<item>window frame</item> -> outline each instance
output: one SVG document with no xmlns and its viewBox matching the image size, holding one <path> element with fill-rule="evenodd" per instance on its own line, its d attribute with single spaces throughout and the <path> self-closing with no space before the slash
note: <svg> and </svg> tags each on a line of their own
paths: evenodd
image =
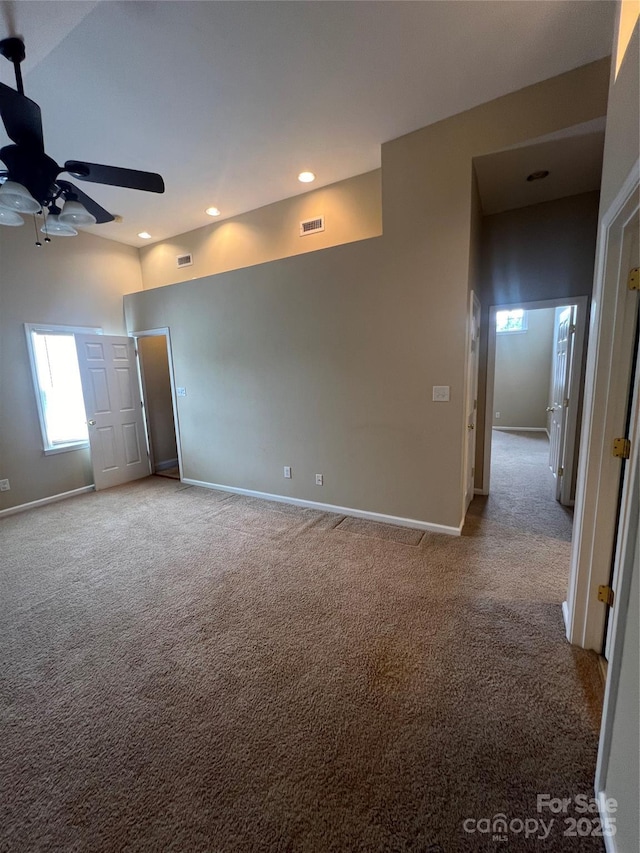
<svg viewBox="0 0 640 853">
<path fill-rule="evenodd" d="M 99 327 L 88 327 L 46 323 L 25 323 L 24 327 L 31 372 L 33 389 L 36 403 L 44 455 L 52 455 L 75 450 L 89 448 L 89 440 L 70 441 L 65 443 L 53 445 L 49 444 L 46 418 L 33 342 L 32 333 L 68 335 L 85 334 L 103 334 L 103 329 Z"/>
<path fill-rule="evenodd" d="M 528 310 L 521 308 L 512 308 L 508 309 L 498 309 L 496 312 L 496 335 L 506 335 L 523 334 L 528 332 Z M 497 318 L 500 313 L 505 313 L 509 314 L 516 311 L 522 311 L 522 328 L 516 329 L 499 329 L 497 323 Z"/>
</svg>

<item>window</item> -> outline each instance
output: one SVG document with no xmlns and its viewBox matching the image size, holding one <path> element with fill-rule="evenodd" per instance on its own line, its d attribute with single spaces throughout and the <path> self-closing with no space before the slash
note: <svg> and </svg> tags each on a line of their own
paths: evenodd
<svg viewBox="0 0 640 853">
<path fill-rule="evenodd" d="M 527 322 L 527 312 L 523 309 L 514 309 L 510 310 L 501 310 L 496 312 L 496 329 L 497 333 L 526 332 L 528 327 Z"/>
<path fill-rule="evenodd" d="M 25 328 L 45 454 L 56 453 L 88 446 L 88 434 L 74 333 L 101 333 L 102 329 L 64 326 L 25 324 Z"/>
</svg>

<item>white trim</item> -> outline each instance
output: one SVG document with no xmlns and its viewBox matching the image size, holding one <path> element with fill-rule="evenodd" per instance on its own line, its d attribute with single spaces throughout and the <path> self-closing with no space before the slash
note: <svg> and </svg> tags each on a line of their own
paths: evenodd
<svg viewBox="0 0 640 853">
<path fill-rule="evenodd" d="M 565 599 L 562 603 L 562 610 L 563 620 L 565 627 L 565 632 L 568 632 L 569 628 L 569 617 L 568 604 Z"/>
<path fill-rule="evenodd" d="M 20 505 L 0 510 L 0 517 L 8 516 L 73 497 L 95 490 L 94 484 L 66 492 L 57 494 Z"/>
<path fill-rule="evenodd" d="M 178 465 L 178 461 L 177 457 L 155 463 L 154 467 L 154 471 L 161 471 L 170 469 Z"/>
<path fill-rule="evenodd" d="M 609 821 L 612 817 L 615 822 L 615 815 L 610 814 L 606 806 L 608 798 L 605 791 L 602 790 L 597 792 L 596 796 L 598 808 L 598 812 L 601 820 L 601 825 L 603 832 L 603 839 L 606 853 L 618 853 L 618 848 L 615 834 L 607 833 L 606 829 L 609 825 Z M 612 829 L 616 826 L 614 821 Z"/>
<path fill-rule="evenodd" d="M 611 457 L 610 444 L 624 422 L 628 397 L 628 385 L 638 293 L 627 290 L 626 279 L 630 257 L 623 257 L 623 251 L 630 251 L 629 241 L 625 241 L 625 231 L 639 211 L 638 194 L 640 161 L 637 161 L 615 199 L 603 216 L 599 227 L 592 307 L 592 317 L 585 378 L 582 430 L 576 494 L 570 575 L 567 599 L 569 618 L 568 640 L 575 645 L 601 652 L 606 608 L 596 597 L 597 585 L 609 584 L 620 476 L 620 461 Z"/>
<path fill-rule="evenodd" d="M 486 495 L 489 493 L 484 490 L 485 489 L 478 488 L 474 488 L 474 494 L 477 495 Z"/>
<path fill-rule="evenodd" d="M 171 340 L 170 327 L 161 327 L 157 329 L 133 331 L 128 331 L 128 335 L 136 339 L 140 337 L 164 336 L 166 340 L 168 362 L 174 426 L 177 450 L 177 462 L 180 477 L 182 480 L 183 465 L 181 443 L 179 416 L 177 402 L 177 396 Z M 140 360 L 138 357 L 138 362 L 141 390 L 143 394 L 143 404 L 144 402 L 144 384 L 140 367 Z M 143 407 L 145 414 L 145 425 L 146 423 L 146 403 Z M 150 442 L 148 438 L 149 451 L 151 460 L 151 451 Z"/>
<path fill-rule="evenodd" d="M 462 512 L 463 523 L 475 491 L 469 489 L 469 483 L 471 479 L 471 469 L 475 468 L 475 463 L 477 443 L 477 407 L 481 319 L 482 313 L 480 300 L 472 289 L 469 293 L 469 299 L 467 321 L 464 388 L 463 397 L 464 403 L 461 457 L 462 461 L 461 472 Z M 469 417 L 473 418 L 473 459 L 469 458 Z M 471 405 L 470 392 L 473 391 L 473 409 Z M 473 486 L 475 490 L 475 472 L 473 478 Z"/>
<path fill-rule="evenodd" d="M 629 439 L 632 447 L 631 454 L 625 468 L 618 526 L 612 585 L 614 592 L 614 602 L 610 617 L 611 622 L 608 647 L 604 649 L 608 656 L 607 677 L 595 779 L 596 792 L 607 788 L 607 778 L 616 705 L 619 687 L 626 625 L 629 607 L 637 607 L 637 602 L 630 602 L 630 592 L 634 561 L 637 551 L 639 533 L 640 502 L 640 352 L 636 359 L 636 371 Z"/>
<path fill-rule="evenodd" d="M 462 525 L 456 527 L 393 516 L 384 514 L 301 499 L 230 486 L 211 483 L 188 478 L 183 478 L 182 482 L 190 485 L 283 503 L 323 511 L 346 515 L 367 520 L 426 531 L 456 536 L 461 536 Z"/>
<path fill-rule="evenodd" d="M 546 428 L 526 427 L 511 427 L 493 426 L 493 430 L 501 431 L 534 432 L 546 432 L 548 433 Z"/>
</svg>

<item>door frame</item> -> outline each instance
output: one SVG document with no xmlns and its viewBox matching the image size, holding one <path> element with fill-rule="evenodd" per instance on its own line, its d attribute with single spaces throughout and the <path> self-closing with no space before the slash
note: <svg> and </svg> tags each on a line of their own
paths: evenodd
<svg viewBox="0 0 640 853">
<path fill-rule="evenodd" d="M 477 403 L 480 357 L 481 303 L 475 291 L 470 291 L 469 296 L 466 347 L 466 360 L 464 402 L 463 455 L 462 478 L 462 491 L 463 497 L 462 518 L 465 518 L 471 501 L 476 490 L 472 482 L 471 495 L 467 491 L 467 485 L 469 481 L 469 469 L 475 467 L 477 436 L 478 407 Z M 475 418 L 474 425 L 476 440 L 473 454 L 468 454 L 468 409 L 469 395 L 472 388 L 475 388 Z M 475 352 L 472 348 L 474 337 L 474 322 L 475 324 Z"/>
<path fill-rule="evenodd" d="M 640 211 L 640 160 L 637 160 L 616 197 L 601 219 L 598 232 L 591 321 L 585 380 L 582 429 L 568 592 L 563 607 L 567 639 L 573 644 L 600 652 L 602 648 L 606 605 L 597 599 L 598 585 L 608 585 L 616 533 L 616 519 L 620 477 L 620 460 L 612 458 L 611 441 L 625 420 L 635 331 L 635 314 L 639 294 L 629 290 L 627 284 L 631 248 L 624 240 L 625 232 Z"/>
<path fill-rule="evenodd" d="M 491 444 L 493 425 L 497 332 L 496 334 L 496 313 L 500 310 L 509 310 L 521 308 L 527 311 L 576 305 L 576 330 L 574 344 L 575 357 L 571 366 L 570 387 L 579 387 L 582 377 L 589 302 L 589 296 L 578 297 L 565 297 L 543 300 L 491 305 L 489 311 L 488 346 L 486 382 L 486 395 L 484 433 L 484 452 L 483 479 L 481 487 L 475 490 L 477 494 L 488 495 L 490 491 L 491 465 Z M 568 458 L 573 458 L 575 451 L 575 445 L 578 422 L 578 406 L 570 406 L 567 413 L 565 432 L 566 436 L 565 451 Z"/>
<path fill-rule="evenodd" d="M 170 330 L 169 326 L 155 329 L 131 331 L 127 333 L 136 341 L 136 352 L 138 352 L 137 343 L 138 338 L 147 337 L 164 337 L 166 341 L 172 406 L 173 419 L 176 441 L 178 464 L 180 478 L 182 482 L 183 474 L 183 468 L 179 421 L 177 402 L 177 395 L 174 371 Z M 147 417 L 147 406 L 145 398 L 145 389 L 143 371 L 140 357 L 138 355 L 138 368 L 145 420 L 147 424 L 147 431 L 149 450 L 153 468 L 152 446 Z"/>
</svg>

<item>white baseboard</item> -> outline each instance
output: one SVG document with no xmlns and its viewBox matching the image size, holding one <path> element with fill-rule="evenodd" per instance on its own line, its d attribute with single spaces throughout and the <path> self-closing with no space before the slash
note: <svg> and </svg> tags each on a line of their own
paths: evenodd
<svg viewBox="0 0 640 853">
<path fill-rule="evenodd" d="M 178 466 L 178 458 L 176 457 L 171 459 L 165 460 L 158 462 L 154 465 L 154 471 L 161 471 L 170 469 Z"/>
<path fill-rule="evenodd" d="M 474 494 L 477 495 L 488 495 L 489 493 L 486 489 L 480 488 L 474 488 Z"/>
<path fill-rule="evenodd" d="M 20 505 L 0 510 L 0 517 L 8 516 L 49 504 L 96 490 L 94 484 L 84 487 L 44 498 Z"/>
<path fill-rule="evenodd" d="M 494 430 L 503 431 L 530 432 L 544 432 L 548 434 L 547 428 L 523 427 L 511 427 L 495 426 L 494 424 L 493 428 Z"/>
<path fill-rule="evenodd" d="M 278 495 L 240 488 L 205 482 L 187 478 L 183 478 L 182 482 L 186 484 L 248 496 L 283 503 L 360 518 L 372 521 L 457 536 L 461 536 L 462 523 L 457 527 L 443 525 L 367 511 Z"/>
<path fill-rule="evenodd" d="M 608 821 L 613 820 L 614 822 L 611 828 L 615 829 L 615 814 L 610 814 L 607 808 L 607 802 L 608 798 L 605 791 L 600 791 L 597 795 L 597 801 L 599 814 L 601 821 L 601 825 L 603 832 L 603 837 L 606 853 L 618 853 L 618 848 L 615 834 L 607 833 L 607 827 L 611 826 Z"/>
</svg>

